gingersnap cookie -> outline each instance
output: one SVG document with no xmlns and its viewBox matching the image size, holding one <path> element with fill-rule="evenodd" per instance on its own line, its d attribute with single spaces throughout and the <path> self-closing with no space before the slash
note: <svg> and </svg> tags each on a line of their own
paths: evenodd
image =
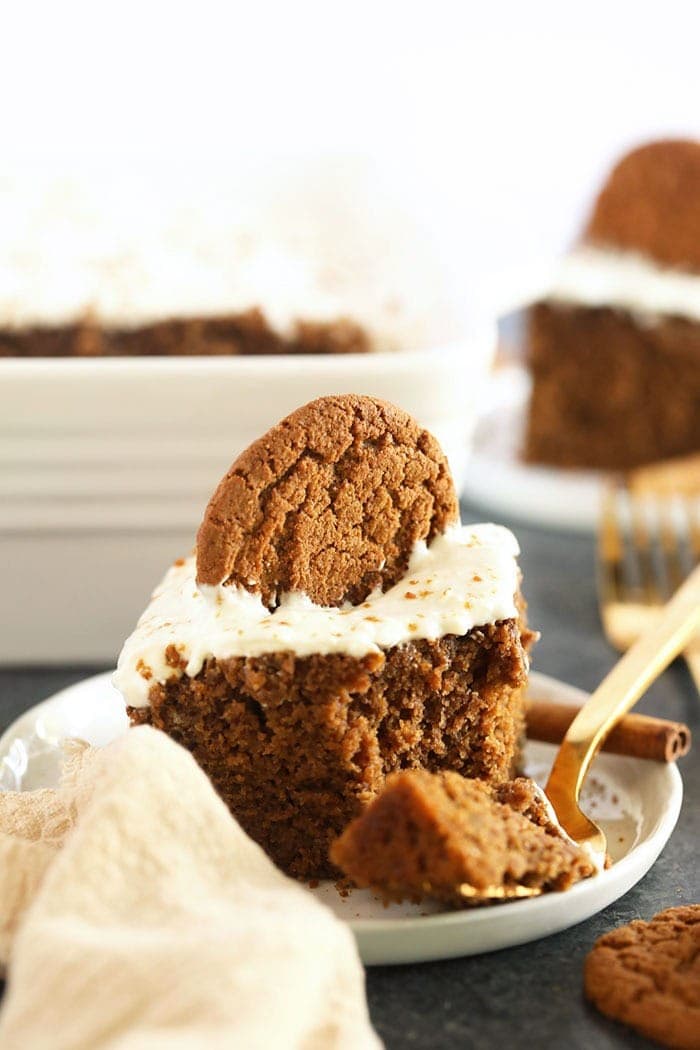
<svg viewBox="0 0 700 1050">
<path fill-rule="evenodd" d="M 666 140 L 648 144 L 629 153 L 616 165 L 600 193 L 585 235 L 587 240 L 645 254 L 653 258 L 657 264 L 700 271 L 700 142 L 689 140 Z"/>
<path fill-rule="evenodd" d="M 666 909 L 648 922 L 636 920 L 600 937 L 586 959 L 584 976 L 586 996 L 602 1013 L 627 1025 L 648 1038 L 668 1047 L 692 1050 L 700 1049 L 700 904 Z"/>
<path fill-rule="evenodd" d="M 197 538 L 197 582 L 205 585 L 234 584 L 260 594 L 265 606 L 274 608 L 282 592 L 303 591 L 316 605 L 337 606 L 347 601 L 357 605 L 378 587 L 385 589 L 398 581 L 405 570 L 413 547 L 417 540 L 429 541 L 458 519 L 458 503 L 447 460 L 435 439 L 404 411 L 378 399 L 356 395 L 322 397 L 293 412 L 242 453 L 232 465 L 208 504 Z"/>
</svg>

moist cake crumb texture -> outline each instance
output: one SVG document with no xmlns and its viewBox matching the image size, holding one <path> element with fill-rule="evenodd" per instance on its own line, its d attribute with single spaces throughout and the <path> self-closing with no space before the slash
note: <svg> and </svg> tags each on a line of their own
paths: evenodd
<svg viewBox="0 0 700 1050">
<path fill-rule="evenodd" d="M 700 324 L 680 317 L 666 317 L 651 325 L 641 325 L 628 313 L 607 307 L 587 307 L 545 302 L 534 305 L 528 316 L 529 366 L 534 379 L 524 449 L 526 460 L 565 467 L 624 471 L 656 460 L 688 454 L 700 450 Z"/>
<path fill-rule="evenodd" d="M 403 644 L 361 659 L 335 654 L 297 659 L 292 652 L 208 662 L 194 680 L 184 676 L 151 686 L 148 707 L 128 710 L 133 724 L 149 723 L 163 730 L 192 752 L 246 832 L 262 846 L 280 868 L 298 877 L 332 877 L 339 873 L 327 856 L 331 842 L 381 789 L 388 773 L 404 768 L 455 769 L 471 777 L 502 781 L 514 774 L 524 727 L 523 689 L 526 681 L 526 660 L 516 620 L 476 629 L 465 636 Z"/>
<path fill-rule="evenodd" d="M 388 900 L 435 898 L 455 907 L 479 902 L 479 895 L 491 887 L 563 890 L 596 871 L 590 859 L 552 823 L 546 806 L 533 782 L 524 777 L 497 785 L 463 777 L 453 770 L 435 773 L 422 769 L 395 773 L 375 800 L 353 821 L 331 848 L 332 859 L 359 886 L 370 887 Z"/>
</svg>

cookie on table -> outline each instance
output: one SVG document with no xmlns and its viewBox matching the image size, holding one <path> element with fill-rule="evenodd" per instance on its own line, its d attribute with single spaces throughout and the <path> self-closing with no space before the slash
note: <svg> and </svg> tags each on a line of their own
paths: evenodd
<svg viewBox="0 0 700 1050">
<path fill-rule="evenodd" d="M 405 412 L 386 402 L 365 396 L 345 395 L 319 398 L 292 413 L 245 450 L 232 465 L 208 504 L 197 538 L 197 582 L 205 585 L 234 584 L 260 594 L 265 606 L 275 608 L 281 594 L 290 591 L 303 591 L 315 604 L 327 606 L 362 602 L 376 587 L 387 589 L 402 577 L 416 540 L 430 541 L 458 518 L 458 503 L 448 463 L 436 440 Z"/>
<path fill-rule="evenodd" d="M 663 1045 L 681 1050 L 700 1050 L 700 903 L 667 909 L 646 922 L 638 920 L 611 931 L 598 939 L 586 960 L 584 977 L 586 996 L 602 1013 L 629 1026 L 642 1035 Z"/>
</svg>

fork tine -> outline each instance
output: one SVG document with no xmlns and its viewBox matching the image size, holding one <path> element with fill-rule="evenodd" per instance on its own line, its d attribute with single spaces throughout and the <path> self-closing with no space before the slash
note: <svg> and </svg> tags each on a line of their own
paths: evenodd
<svg viewBox="0 0 700 1050">
<path fill-rule="evenodd" d="M 683 565 L 683 555 L 682 542 L 678 522 L 674 520 L 674 505 L 669 498 L 657 500 L 657 512 L 659 519 L 659 544 L 662 555 L 668 588 L 666 597 L 670 597 L 679 587 L 687 575 L 688 567 Z"/>
<path fill-rule="evenodd" d="M 647 604 L 658 604 L 664 601 L 653 559 L 653 542 L 650 531 L 647 516 L 647 504 L 643 499 L 627 490 L 627 495 L 631 518 L 631 534 L 633 550 L 639 572 L 639 586 L 635 590 L 635 598 Z"/>
<path fill-rule="evenodd" d="M 632 478 L 620 477 L 604 489 L 600 518 L 597 567 L 600 615 L 607 639 L 620 650 L 626 650 L 681 583 L 694 565 L 700 563 L 700 497 L 660 486 L 655 490 L 637 486 Z M 700 636 L 686 647 L 683 655 L 695 684 L 700 692 Z M 638 572 L 639 583 L 629 571 L 633 559 Z"/>
<path fill-rule="evenodd" d="M 603 496 L 599 534 L 598 578 L 600 603 L 604 606 L 609 603 L 620 601 L 624 586 L 624 541 L 619 522 L 617 510 L 619 485 L 611 482 L 605 489 Z"/>
<path fill-rule="evenodd" d="M 700 499 L 685 498 L 684 504 L 687 516 L 691 556 L 694 564 L 700 562 Z"/>
<path fill-rule="evenodd" d="M 689 549 L 691 562 L 693 566 L 700 563 L 700 497 L 685 496 L 682 504 L 685 516 Z M 685 660 L 692 678 L 700 694 L 700 641 L 696 638 L 694 642 L 689 645 L 684 654 Z"/>
</svg>

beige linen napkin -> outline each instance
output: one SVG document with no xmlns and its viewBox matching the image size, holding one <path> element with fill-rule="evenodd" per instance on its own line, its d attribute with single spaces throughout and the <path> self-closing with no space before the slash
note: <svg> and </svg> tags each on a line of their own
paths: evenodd
<svg viewBox="0 0 700 1050">
<path fill-rule="evenodd" d="M 7 992 L 0 1016 L 0 1045 L 5 1050 L 162 1050 L 299 1047 L 305 1050 L 379 1048 L 367 1016 L 363 971 L 349 929 L 299 885 L 283 876 L 237 825 L 192 757 L 164 734 L 141 726 L 102 750 L 73 744 L 62 786 L 55 791 L 0 794 L 0 958 L 10 966 Z"/>
</svg>

